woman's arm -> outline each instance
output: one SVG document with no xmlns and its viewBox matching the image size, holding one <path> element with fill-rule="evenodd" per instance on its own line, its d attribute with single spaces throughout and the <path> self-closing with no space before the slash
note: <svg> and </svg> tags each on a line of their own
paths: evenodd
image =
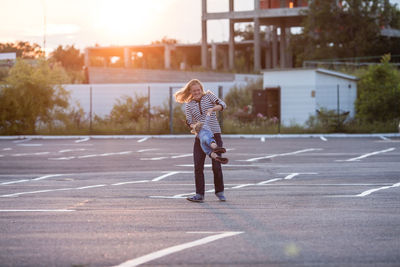
<svg viewBox="0 0 400 267">
<path fill-rule="evenodd" d="M 219 104 L 215 105 L 213 108 L 209 108 L 207 111 L 207 115 L 211 114 L 212 112 L 221 111 L 223 110 L 223 107 Z"/>
<path fill-rule="evenodd" d="M 207 94 L 212 102 L 217 106 L 214 106 L 215 109 L 212 111 L 223 111 L 227 107 L 225 102 L 219 98 L 210 91 L 208 91 Z"/>
</svg>

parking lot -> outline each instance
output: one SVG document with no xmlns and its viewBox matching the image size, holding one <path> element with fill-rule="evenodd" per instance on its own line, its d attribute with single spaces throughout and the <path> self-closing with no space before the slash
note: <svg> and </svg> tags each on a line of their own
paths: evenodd
<svg viewBox="0 0 400 267">
<path fill-rule="evenodd" d="M 171 138 L 97 139 L 90 138 L 49 140 L 26 139 L 16 140 L 0 140 L 0 266 L 269 266 L 400 266 L 400 139 L 395 137 L 249 138 L 235 138 L 226 136 L 224 142 L 230 163 L 223 166 L 226 202 L 219 202 L 213 192 L 213 181 L 210 159 L 205 160 L 206 191 L 205 203 L 193 203 L 184 199 L 194 193 L 193 162 L 192 155 L 193 137 Z"/>
</svg>

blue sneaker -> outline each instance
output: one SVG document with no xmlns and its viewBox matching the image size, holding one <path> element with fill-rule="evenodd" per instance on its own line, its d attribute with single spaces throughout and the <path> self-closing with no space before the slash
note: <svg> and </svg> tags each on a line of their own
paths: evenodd
<svg viewBox="0 0 400 267">
<path fill-rule="evenodd" d="M 225 195 L 224 197 L 224 192 L 219 192 L 215 194 L 220 201 L 225 202 L 226 200 Z"/>
<path fill-rule="evenodd" d="M 204 200 L 204 196 L 200 194 L 196 194 L 196 195 L 189 197 L 185 198 L 189 201 L 196 202 L 203 202 Z"/>
</svg>

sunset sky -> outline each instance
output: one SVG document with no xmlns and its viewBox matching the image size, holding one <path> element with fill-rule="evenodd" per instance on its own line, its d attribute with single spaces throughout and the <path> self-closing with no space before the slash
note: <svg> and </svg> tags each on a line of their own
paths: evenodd
<svg viewBox="0 0 400 267">
<path fill-rule="evenodd" d="M 0 27 L 0 42 L 14 42 L 18 40 L 33 42 L 43 46 L 44 24 L 44 17 L 46 17 L 46 51 L 50 52 L 59 45 L 74 45 L 80 49 L 97 44 L 102 46 L 115 45 L 125 45 L 148 44 L 165 36 L 176 39 L 183 43 L 195 43 L 201 40 L 201 0 L 0 0 L 0 12 L 2 20 Z M 210 21 L 209 26 L 209 31 L 208 35 L 209 41 L 220 41 L 228 39 L 228 26 L 227 21 Z M 208 0 L 208 11 L 227 11 L 228 5 L 228 0 Z M 235 0 L 235 10 L 246 10 L 253 9 L 253 0 Z M 392 3 L 397 3 L 400 7 L 400 0 L 391 0 Z"/>
</svg>

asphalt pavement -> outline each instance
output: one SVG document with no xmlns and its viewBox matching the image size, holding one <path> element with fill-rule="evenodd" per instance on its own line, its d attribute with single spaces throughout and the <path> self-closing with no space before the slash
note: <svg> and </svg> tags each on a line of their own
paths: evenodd
<svg viewBox="0 0 400 267">
<path fill-rule="evenodd" d="M 222 136 L 230 163 L 223 166 L 227 202 L 219 202 L 213 191 L 213 178 L 210 159 L 205 160 L 206 191 L 205 203 L 193 203 L 184 199 L 195 192 L 192 157 L 193 138 L 81 139 L 68 139 L 40 140 L 34 139 L 0 140 L 0 266 L 400 266 L 400 139 L 395 137 L 297 138 L 231 138 Z"/>
</svg>

